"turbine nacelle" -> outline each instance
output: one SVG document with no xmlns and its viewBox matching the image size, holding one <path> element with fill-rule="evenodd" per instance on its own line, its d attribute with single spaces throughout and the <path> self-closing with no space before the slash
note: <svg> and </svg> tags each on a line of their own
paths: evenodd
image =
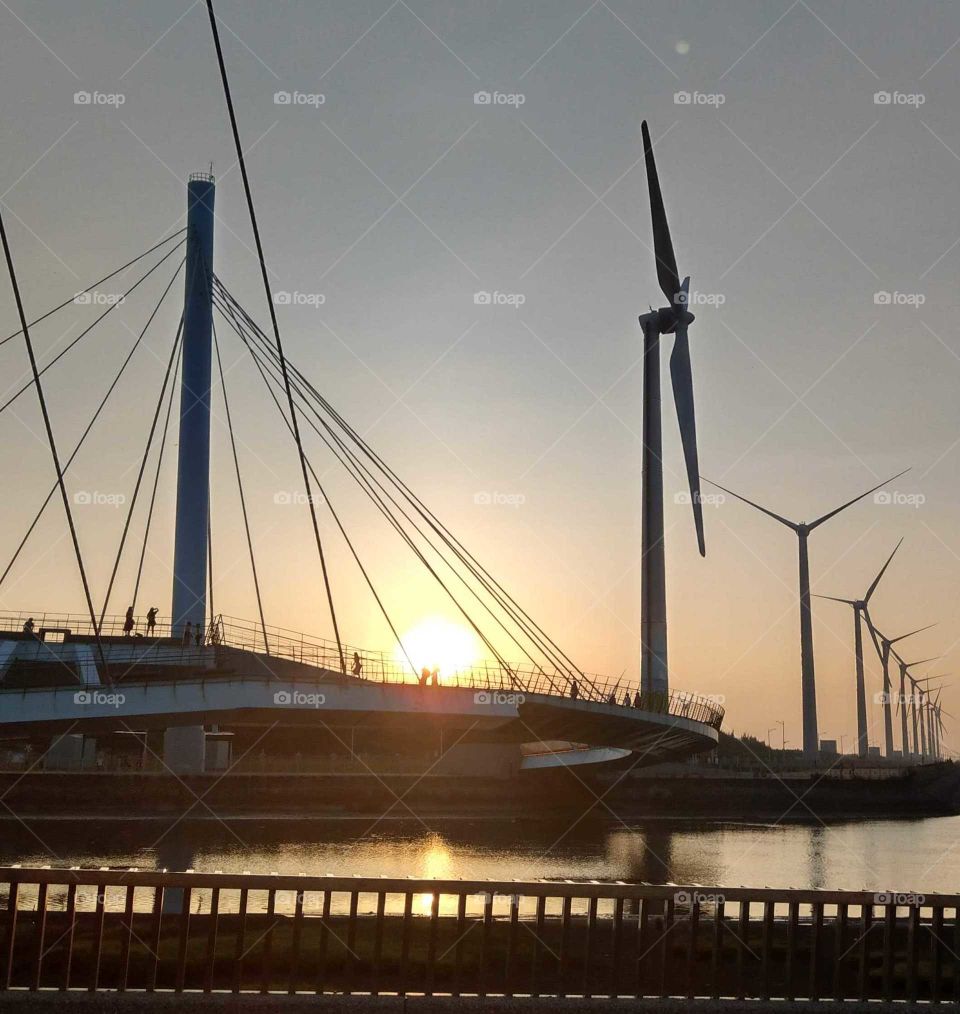
<svg viewBox="0 0 960 1014">
<path fill-rule="evenodd" d="M 639 318 L 641 324 L 653 323 L 660 334 L 675 333 L 678 327 L 688 327 L 697 317 L 681 305 L 673 306 L 663 307 L 653 310 Z"/>
</svg>

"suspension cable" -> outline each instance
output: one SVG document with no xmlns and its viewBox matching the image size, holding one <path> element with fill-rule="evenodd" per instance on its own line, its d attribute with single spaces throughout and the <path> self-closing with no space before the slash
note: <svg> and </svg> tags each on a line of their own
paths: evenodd
<svg viewBox="0 0 960 1014">
<path fill-rule="evenodd" d="M 120 380 L 135 352 L 142 342 L 148 328 L 170 286 L 168 286 L 152 314 L 131 348 L 66 462 L 64 472 L 68 471 Z M 0 586 L 12 569 L 50 502 L 59 487 L 55 482 L 40 507 L 0 578 Z M 178 266 L 171 281 L 171 285 L 184 264 L 183 259 Z"/>
<path fill-rule="evenodd" d="M 212 536 L 212 520 L 211 522 L 212 511 L 210 507 L 210 496 L 208 491 L 207 537 L 208 585 L 208 598 L 210 609 L 210 615 L 208 631 L 213 629 L 215 616 L 213 594 L 213 559 Z"/>
<path fill-rule="evenodd" d="M 511 667 L 466 610 L 413 541 L 375 494 L 367 491 L 362 480 L 355 475 L 349 466 L 338 457 L 349 473 L 361 484 L 374 503 L 445 592 L 505 671 L 514 679 Z M 416 668 L 394 626 L 337 513 L 323 491 L 321 482 L 308 458 L 308 465 L 330 509 L 334 519 L 384 616 L 414 673 Z M 273 392 L 259 356 L 233 321 L 227 318 L 247 346 L 269 393 L 289 428 L 289 423 Z M 307 422 L 336 457 L 337 452 L 307 415 Z M 305 401 L 302 392 L 296 387 L 297 394 Z M 223 307 L 218 303 L 218 309 L 226 317 Z M 279 379 L 273 378 L 279 387 Z"/>
<path fill-rule="evenodd" d="M 241 474 L 231 413 L 215 324 L 213 330 L 214 349 L 218 368 L 231 447 L 248 550 L 263 638 L 266 656 L 270 654 L 260 586 L 245 496 Z M 212 585 L 212 553 L 211 556 L 211 575 L 210 580 Z"/>
<path fill-rule="evenodd" d="M 75 302 L 78 295 L 89 292 L 99 285 L 130 267 L 174 238 L 185 232 L 185 227 L 162 240 L 152 247 L 113 271 L 76 292 L 74 295 L 29 323 L 30 328 L 35 326 L 65 307 Z M 23 333 L 21 329 L 0 340 L 0 347 Z"/>
<path fill-rule="evenodd" d="M 169 257 L 186 241 L 182 240 L 166 254 L 130 287 L 116 302 L 111 304 L 100 316 L 73 340 L 44 367 L 40 370 L 38 375 L 42 376 L 66 354 L 110 313 L 119 305 Z M 32 383 L 28 382 L 11 397 L 0 406 L 0 414 L 4 411 L 26 391 L 31 387 Z"/>
<path fill-rule="evenodd" d="M 416 674 L 416 668 L 405 645 L 394 624 L 372 580 L 329 497 L 326 493 L 320 480 L 308 457 L 307 462 L 309 469 L 332 516 L 391 632 L 412 670 Z M 253 359 L 264 382 L 268 392 L 287 428 L 291 429 L 290 424 L 253 350 L 247 345 Z M 240 334 L 235 321 L 228 318 L 220 304 L 217 308 L 234 330 Z M 217 353 L 219 362 L 219 348 Z"/>
<path fill-rule="evenodd" d="M 567 657 L 539 628 L 490 575 L 472 557 L 413 494 L 409 490 L 410 494 L 405 497 L 484 589 L 510 617 L 557 671 L 562 674 L 568 668 L 559 659 Z M 433 543 L 407 512 L 383 486 L 343 442 L 321 415 L 317 414 L 317 418 L 345 454 L 349 456 L 355 467 L 362 470 L 384 493 L 414 529 L 441 558 L 462 583 L 481 604 L 533 664 L 550 680 L 549 676 L 508 628 L 463 576 Z M 265 349 L 269 351 L 269 344 L 255 323 L 218 280 L 220 294 L 228 299 L 233 307 L 238 309 L 254 332 L 258 332 Z M 588 685 L 593 686 L 592 681 L 587 677 L 567 658 L 569 664 Z M 313 388 L 292 363 L 291 372 L 308 387 Z M 391 480 L 403 494 L 402 484 L 395 475 Z M 369 483 L 354 475 L 358 482 L 367 487 Z M 394 523 L 381 503 L 381 511 Z M 297 390 L 302 399 L 306 397 L 302 390 Z M 366 488 L 369 497 L 375 496 L 370 489 Z M 359 437 L 354 433 L 355 441 L 362 443 Z M 341 456 L 337 455 L 342 464 L 347 467 Z M 565 676 L 569 680 L 571 675 L 567 672 Z"/>
<path fill-rule="evenodd" d="M 346 664 L 318 522 L 293 397 L 270 283 L 247 170 L 218 31 L 212 0 L 206 0 L 208 13 L 228 112 L 259 262 L 263 285 L 272 323 L 276 348 L 280 361 L 291 419 L 292 433 L 297 446 L 303 480 L 321 566 L 328 605 L 341 663 L 341 671 L 346 674 Z"/>
<path fill-rule="evenodd" d="M 97 625 L 91 594 L 79 541 L 63 476 L 58 452 L 28 325 L 2 214 L 0 212 L 0 236 L 23 335 L 47 437 L 73 545 L 80 577 L 86 599 L 99 657 L 105 677 L 109 676 L 99 629 Z"/>
<path fill-rule="evenodd" d="M 132 601 L 132 605 L 135 607 L 140 587 L 144 562 L 159 483 L 160 474 L 165 450 L 172 407 L 177 385 L 172 383 L 169 394 L 164 423 L 158 455 L 153 487 L 146 520 Z M 182 347 L 178 349 L 176 362 L 174 366 L 174 376 L 178 375 L 182 351 Z M 182 314 L 178 330 L 182 329 L 183 321 Z"/>
<path fill-rule="evenodd" d="M 160 414 L 162 410 L 168 384 L 170 380 L 174 360 L 181 342 L 183 324 L 181 316 L 181 323 L 177 330 L 174 342 L 171 349 L 148 435 L 144 452 L 140 464 L 134 488 L 104 599 L 100 620 L 102 625 L 105 616 L 138 497 Z"/>
<path fill-rule="evenodd" d="M 309 425 L 357 483 L 370 500 L 458 609 L 507 673 L 514 679 L 513 669 L 469 614 L 386 504 L 383 497 L 373 488 L 367 475 L 352 457 L 349 451 L 318 415 L 321 423 L 339 447 L 340 451 L 330 443 L 327 437 L 308 416 L 307 421 Z M 423 531 L 382 487 L 380 488 L 393 505 L 399 509 L 404 518 L 484 608 L 534 665 L 539 666 L 536 661 L 470 585 Z M 267 382 L 260 353 L 247 345 L 263 378 Z M 309 405 L 299 388 L 297 392 L 309 410 Z M 345 452 L 350 461 L 344 460 L 340 452 Z M 271 375 L 275 383 L 279 384 L 279 380 Z"/>
</svg>

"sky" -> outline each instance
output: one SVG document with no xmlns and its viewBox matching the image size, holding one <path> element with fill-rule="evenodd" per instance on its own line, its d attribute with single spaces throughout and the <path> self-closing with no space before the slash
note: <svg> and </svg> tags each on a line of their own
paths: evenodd
<svg viewBox="0 0 960 1014">
<path fill-rule="evenodd" d="M 636 683 L 639 667 L 641 339 L 637 316 L 658 303 L 639 123 L 649 120 L 681 275 L 691 274 L 697 320 L 690 329 L 702 473 L 794 520 L 810 520 L 907 467 L 909 473 L 816 531 L 810 542 L 814 593 L 860 596 L 899 539 L 905 540 L 871 605 L 876 623 L 891 636 L 936 622 L 903 646 L 907 658 L 942 657 L 923 672 L 952 672 L 958 663 L 957 581 L 960 570 L 957 289 L 960 225 L 954 212 L 960 165 L 960 8 L 945 3 L 517 0 L 513 2 L 220 0 L 216 7 L 273 288 L 293 295 L 277 312 L 288 355 L 584 669 Z M 215 271 L 260 323 L 269 320 L 204 6 L 187 2 L 0 1 L 0 204 L 31 320 L 184 225 L 186 176 L 211 164 L 218 179 Z M 707 558 L 697 554 L 670 397 L 663 406 L 671 685 L 723 699 L 728 729 L 800 745 L 800 695 L 795 536 L 729 496 L 706 504 Z M 301 488 L 296 454 L 244 350 L 224 326 L 219 329 L 268 622 L 330 636 L 307 508 L 287 501 Z M 180 313 L 179 277 L 67 479 L 87 564 L 96 602 L 102 602 Z M 44 377 L 58 443 L 67 457 L 178 264 L 175 255 Z M 454 611 L 316 442 L 306 442 L 401 632 Z M 0 544 L 8 559 L 54 480 L 35 396 L 30 390 L 0 416 Z M 2 611 L 82 611 L 84 602 L 60 504 L 53 503 L 0 589 Z M 215 610 L 230 616 L 257 615 L 223 413 L 215 396 L 212 482 Z M 821 736 L 851 743 L 856 735 L 851 610 L 817 600 L 814 632 Z M 346 641 L 392 651 L 393 640 L 327 515 L 320 512 L 339 618 Z M 175 431 L 162 476 L 138 609 L 169 609 Z M 71 305 L 31 331 L 42 365 L 80 333 L 100 306 Z M 29 378 L 21 339 L 0 347 L 1 384 L 12 393 Z M 133 584 L 137 552 L 125 554 L 109 611 L 122 612 Z M 0 283 L 5 335 L 18 328 L 10 287 Z M 128 271 L 99 292 L 113 298 L 139 276 Z M 870 703 L 871 743 L 882 742 L 881 709 Z M 878 667 L 868 659 L 868 692 L 880 691 Z M 136 513 L 130 541 L 138 551 L 144 524 Z M 944 690 L 945 709 L 956 714 L 956 690 Z"/>
</svg>

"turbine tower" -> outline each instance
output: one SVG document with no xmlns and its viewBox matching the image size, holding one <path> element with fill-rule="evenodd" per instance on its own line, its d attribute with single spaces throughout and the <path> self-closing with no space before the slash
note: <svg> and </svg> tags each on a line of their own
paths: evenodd
<svg viewBox="0 0 960 1014">
<path fill-rule="evenodd" d="M 893 757 L 893 738 L 891 702 L 892 693 L 889 666 L 893 645 L 920 632 L 931 628 L 934 623 L 894 638 L 886 638 L 868 617 L 868 625 L 874 645 L 882 665 L 883 683 L 882 705 L 884 718 L 884 741 L 885 745 L 884 754 L 888 759 Z"/>
<path fill-rule="evenodd" d="M 798 538 L 800 627 L 802 711 L 803 725 L 803 755 L 809 761 L 815 761 L 819 751 L 815 678 L 808 548 L 808 537 L 816 529 L 827 521 L 889 482 L 904 474 L 902 471 L 809 523 L 792 521 L 710 480 L 713 485 L 792 530 Z"/>
<path fill-rule="evenodd" d="M 210 416 L 213 251 L 215 183 L 212 174 L 194 173 L 188 182 L 187 243 L 185 271 L 185 295 L 182 342 L 182 380 L 180 406 L 177 493 L 172 603 L 172 633 L 181 637 L 187 621 L 204 631 L 206 624 L 206 589 L 208 539 Z"/>
<path fill-rule="evenodd" d="M 851 600 L 816 594 L 815 597 L 846 604 L 853 607 L 856 673 L 856 696 L 858 729 L 857 746 L 858 755 L 862 758 L 867 758 L 869 746 L 864 671 L 862 627 L 863 620 L 868 614 L 868 607 L 870 599 L 903 540 L 898 543 L 861 599 Z"/>
<path fill-rule="evenodd" d="M 696 436 L 693 388 L 687 329 L 695 317 L 689 311 L 689 277 L 680 280 L 665 211 L 647 123 L 643 122 L 642 131 L 658 283 L 670 305 L 639 316 L 644 336 L 643 375 L 642 544 L 641 635 L 641 689 L 644 694 L 666 694 L 669 688 L 665 572 L 661 402 L 660 383 L 660 337 L 671 332 L 675 335 L 670 361 L 670 373 L 700 554 L 705 556 L 705 549 Z"/>
</svg>

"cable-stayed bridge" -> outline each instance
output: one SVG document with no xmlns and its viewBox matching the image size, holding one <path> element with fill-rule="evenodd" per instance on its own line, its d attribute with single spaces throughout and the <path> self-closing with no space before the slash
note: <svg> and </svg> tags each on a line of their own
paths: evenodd
<svg viewBox="0 0 960 1014">
<path fill-rule="evenodd" d="M 24 303 L 2 216 L 0 234 L 21 326 L 0 345 L 23 337 L 32 376 L 0 404 L 0 414 L 32 389 L 39 403 L 56 478 L 0 575 L 0 589 L 59 492 L 87 608 L 84 616 L 15 615 L 0 623 L 0 734 L 42 730 L 79 736 L 102 728 L 163 729 L 165 762 L 203 768 L 205 727 L 226 724 L 387 724 L 439 715 L 466 735 L 560 747 L 540 750 L 538 764 L 607 759 L 635 750 L 643 763 L 700 752 L 715 745 L 724 711 L 713 702 L 670 689 L 667 669 L 658 396 L 644 398 L 644 559 L 641 688 L 634 692 L 588 673 L 416 494 L 285 352 L 215 18 L 208 2 L 211 27 L 270 320 L 264 329 L 214 270 L 216 182 L 212 173 L 193 173 L 187 182 L 187 225 L 32 321 Z M 284 632 L 268 627 L 242 460 L 216 323 L 240 343 L 296 451 L 319 571 L 329 640 Z M 151 403 L 146 438 L 103 596 L 92 584 L 69 490 L 75 458 L 102 428 L 131 361 L 151 335 L 182 271 L 185 300 L 174 335 L 163 348 L 160 389 Z M 419 671 L 390 610 L 391 590 L 383 588 L 345 510 L 335 506 L 323 479 L 332 458 L 428 576 L 438 596 L 482 646 L 490 662 L 467 672 Z M 162 278 L 175 267 L 79 437 L 65 456 L 51 419 L 44 382 L 116 308 L 146 291 L 140 287 L 156 272 Z M 213 513 L 211 509 L 211 408 L 215 395 L 221 400 L 257 612 L 252 625 L 226 621 L 214 609 Z M 700 547 L 704 551 L 686 329 L 691 320 L 676 271 L 649 141 L 644 127 L 661 285 L 672 304 L 644 324 L 646 343 L 657 348 L 660 334 L 676 332 L 672 371 Z M 170 616 L 140 632 L 134 627 L 168 445 L 176 438 L 176 504 Z M 346 644 L 329 555 L 331 537 L 342 541 L 401 662 Z M 144 272 L 57 354 L 41 365 L 30 331 L 108 280 L 126 277 L 133 269 Z M 111 602 L 129 603 L 123 620 L 110 615 Z M 302 708 L 300 696 L 324 705 Z"/>
</svg>

